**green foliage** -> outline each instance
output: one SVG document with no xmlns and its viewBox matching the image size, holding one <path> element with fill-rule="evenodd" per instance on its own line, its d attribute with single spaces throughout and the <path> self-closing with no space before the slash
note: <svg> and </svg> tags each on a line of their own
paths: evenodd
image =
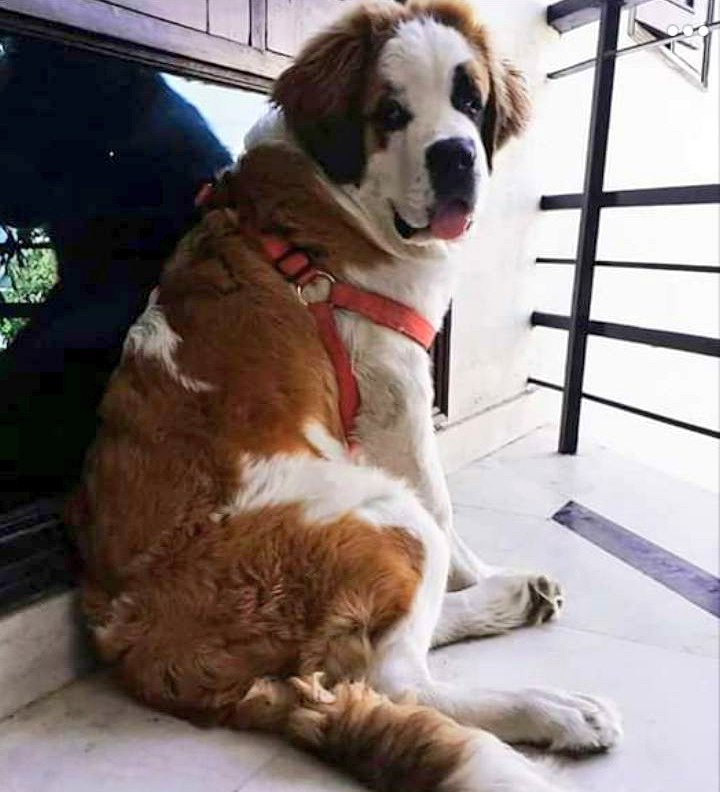
<svg viewBox="0 0 720 792">
<path fill-rule="evenodd" d="M 24 249 L 20 256 L 15 255 L 7 262 L 4 268 L 0 267 L 0 300 L 7 302 L 20 302 L 41 303 L 57 280 L 57 269 L 55 255 L 51 249 Z M 0 318 L 0 349 L 5 348 L 28 320 L 24 318 Z M 33 242 L 42 242 L 47 241 L 42 232 L 34 231 L 22 236 Z"/>
</svg>

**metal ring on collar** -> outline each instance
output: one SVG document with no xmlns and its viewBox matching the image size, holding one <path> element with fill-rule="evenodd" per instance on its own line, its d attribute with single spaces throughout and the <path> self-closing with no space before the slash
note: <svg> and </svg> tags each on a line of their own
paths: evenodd
<svg viewBox="0 0 720 792">
<path fill-rule="evenodd" d="M 305 288 L 319 278 L 324 279 L 332 286 L 332 284 L 336 283 L 336 278 L 331 274 L 325 271 L 319 270 L 313 274 L 313 278 L 302 284 L 297 284 L 296 289 L 297 295 L 302 304 L 307 306 L 309 303 L 305 298 L 303 293 Z"/>
</svg>

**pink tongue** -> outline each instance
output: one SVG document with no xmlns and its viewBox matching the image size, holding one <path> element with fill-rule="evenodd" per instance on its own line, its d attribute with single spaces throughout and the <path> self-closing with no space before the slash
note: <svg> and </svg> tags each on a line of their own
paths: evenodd
<svg viewBox="0 0 720 792">
<path fill-rule="evenodd" d="M 458 202 L 453 202 L 437 210 L 432 218 L 430 225 L 430 232 L 435 238 L 445 240 L 452 240 L 456 239 L 462 235 L 466 229 L 468 223 L 469 215 L 464 205 Z"/>
</svg>

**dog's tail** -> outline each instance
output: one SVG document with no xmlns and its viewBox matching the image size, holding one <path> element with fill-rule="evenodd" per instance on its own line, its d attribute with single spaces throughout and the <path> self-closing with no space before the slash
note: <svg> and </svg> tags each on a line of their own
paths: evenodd
<svg viewBox="0 0 720 792">
<path fill-rule="evenodd" d="M 295 744 L 349 774 L 376 792 L 489 792 L 506 788 L 492 779 L 495 771 L 503 772 L 505 762 L 526 761 L 490 734 L 462 726 L 435 710 L 408 702 L 397 703 L 378 693 L 364 682 L 341 682 L 328 689 L 322 683 L 322 674 L 287 680 L 258 680 L 235 709 L 232 725 L 242 728 L 260 728 L 284 734 Z M 537 780 L 528 761 L 528 792 L 540 792 L 551 788 L 532 784 Z M 483 781 L 478 787 L 475 772 L 479 761 L 488 771 L 482 773 Z"/>
</svg>

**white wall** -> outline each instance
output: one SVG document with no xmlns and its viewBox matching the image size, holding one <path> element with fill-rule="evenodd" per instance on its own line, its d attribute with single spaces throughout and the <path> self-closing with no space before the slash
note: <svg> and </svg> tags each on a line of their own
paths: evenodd
<svg viewBox="0 0 720 792">
<path fill-rule="evenodd" d="M 487 209 L 475 230 L 474 238 L 462 248 L 463 277 L 455 300 L 452 345 L 450 422 L 457 422 L 524 392 L 528 373 L 530 286 L 534 255 L 532 235 L 541 183 L 539 177 L 538 152 L 542 145 L 534 123 L 526 136 L 509 144 L 497 157 Z M 545 23 L 545 2 L 541 0 L 514 0 L 510 2 L 475 0 L 480 14 L 494 35 L 499 48 L 525 71 L 533 96 L 542 90 L 546 68 L 546 54 L 557 36 Z"/>
</svg>

